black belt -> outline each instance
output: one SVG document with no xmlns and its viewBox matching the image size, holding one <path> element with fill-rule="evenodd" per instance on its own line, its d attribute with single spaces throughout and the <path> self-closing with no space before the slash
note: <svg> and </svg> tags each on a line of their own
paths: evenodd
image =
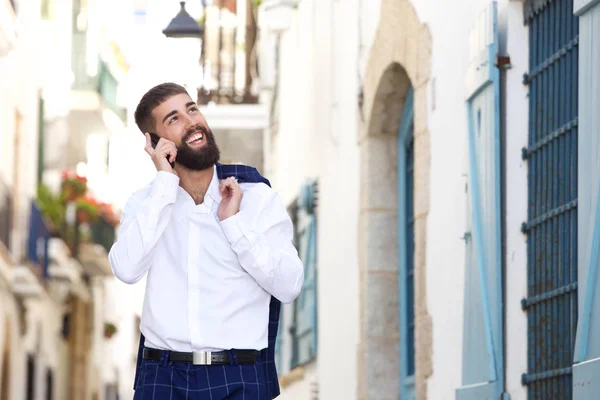
<svg viewBox="0 0 600 400">
<path fill-rule="evenodd" d="M 229 355 L 227 351 L 213 352 L 182 352 L 170 351 L 169 356 L 169 361 L 174 362 L 189 362 L 195 365 L 210 365 L 215 364 L 217 365 L 230 364 Z M 255 364 L 257 355 L 261 352 L 254 350 L 233 350 L 238 364 Z M 142 356 L 143 359 L 148 360 L 161 361 L 163 354 L 163 350 L 148 348 L 144 348 Z"/>
</svg>

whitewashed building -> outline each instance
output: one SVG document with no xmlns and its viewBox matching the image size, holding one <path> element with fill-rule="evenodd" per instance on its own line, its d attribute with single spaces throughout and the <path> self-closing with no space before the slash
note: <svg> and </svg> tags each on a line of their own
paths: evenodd
<svg viewBox="0 0 600 400">
<path fill-rule="evenodd" d="M 106 202 L 113 201 L 107 189 L 107 158 L 108 136 L 124 127 L 123 109 L 116 95 L 119 84 L 126 80 L 120 49 L 109 29 L 103 29 L 111 2 L 88 0 L 68 2 L 47 0 L 29 1 L 0 1 L 0 135 L 0 399 L 97 399 L 110 400 L 131 395 L 137 340 L 136 315 L 130 302 L 115 305 L 114 300 L 122 298 L 110 270 L 105 249 L 115 232 L 105 214 L 96 222 L 84 223 L 70 206 L 66 213 L 57 194 L 60 188 L 63 170 L 70 169 L 87 178 L 89 193 Z"/>
<path fill-rule="evenodd" d="M 598 94 L 596 29 L 600 7 L 597 1 L 583 0 L 466 0 L 454 3 L 425 0 L 263 1 L 261 7 L 262 62 L 265 100 L 269 107 L 269 126 L 264 135 L 265 174 L 291 207 L 313 181 L 317 181 L 316 226 L 316 260 L 306 268 L 315 268 L 316 294 L 285 308 L 278 359 L 284 399 L 571 399 L 591 399 L 597 397 L 598 317 L 598 200 L 597 113 L 592 112 Z M 311 257 L 310 245 L 299 245 L 303 257 Z M 299 240 L 310 244 L 310 236 L 299 233 Z"/>
</svg>

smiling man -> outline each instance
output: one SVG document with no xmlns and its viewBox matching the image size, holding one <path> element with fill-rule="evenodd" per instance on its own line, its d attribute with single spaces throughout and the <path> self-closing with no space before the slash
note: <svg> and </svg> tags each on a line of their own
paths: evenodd
<svg viewBox="0 0 600 400">
<path fill-rule="evenodd" d="M 303 265 L 292 243 L 293 226 L 280 197 L 252 167 L 235 166 L 236 174 L 220 180 L 224 167 L 218 163 L 220 153 L 213 134 L 198 107 L 181 85 L 166 83 L 154 87 L 143 96 L 135 112 L 136 124 L 146 136 L 146 150 L 158 171 L 151 184 L 135 192 L 125 206 L 117 239 L 108 256 L 115 276 L 125 283 L 132 284 L 148 274 L 140 329 L 144 338 L 135 385 L 135 399 L 238 399 L 255 400 L 276 398 L 278 392 L 269 379 L 276 379 L 267 367 L 269 314 L 274 298 L 284 303 L 292 302 L 299 294 L 303 281 Z"/>
</svg>

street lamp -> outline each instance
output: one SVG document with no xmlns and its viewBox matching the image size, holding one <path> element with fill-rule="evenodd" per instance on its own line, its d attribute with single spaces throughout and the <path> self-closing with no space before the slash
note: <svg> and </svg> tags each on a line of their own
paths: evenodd
<svg viewBox="0 0 600 400">
<path fill-rule="evenodd" d="M 202 40 L 204 29 L 204 27 L 191 17 L 189 13 L 185 9 L 185 1 L 181 1 L 180 4 L 181 8 L 179 12 L 170 22 L 166 28 L 162 31 L 165 36 L 171 38 L 198 38 Z"/>
<path fill-rule="evenodd" d="M 199 104 L 205 104 L 224 101 L 230 103 L 250 102 L 255 103 L 258 97 L 251 93 L 252 76 L 251 71 L 253 59 L 252 51 L 256 41 L 257 28 L 254 21 L 248 26 L 242 27 L 240 21 L 233 26 L 227 26 L 223 22 L 223 0 L 220 0 L 216 20 L 213 12 L 208 19 L 206 0 L 202 0 L 202 13 L 204 21 L 200 23 L 193 19 L 185 9 L 185 1 L 180 2 L 181 8 L 179 12 L 162 32 L 168 38 L 178 39 L 175 47 L 187 50 L 177 53 L 186 55 L 193 46 L 190 42 L 180 43 L 183 41 L 200 40 L 200 60 L 202 84 L 198 89 L 197 95 Z M 237 60 L 240 56 L 240 46 L 244 46 L 245 60 Z M 243 81 L 242 89 L 235 84 Z M 238 34 L 241 28 L 244 34 Z M 243 35 L 243 40 L 239 39 Z"/>
<path fill-rule="evenodd" d="M 285 31 L 290 27 L 293 11 L 298 5 L 298 0 L 263 0 L 262 7 L 266 21 L 267 28 L 272 31 L 278 33 Z"/>
<path fill-rule="evenodd" d="M 204 42 L 203 38 L 204 34 L 204 26 L 196 21 L 185 9 L 185 1 L 180 1 L 180 10 L 176 16 L 172 19 L 168 25 L 162 32 L 167 38 L 173 39 L 177 39 L 183 47 L 191 49 L 194 46 L 200 45 L 200 49 L 199 62 L 202 67 L 202 75 L 205 76 L 203 57 L 204 59 Z M 205 0 L 202 1 L 203 9 L 203 15 L 205 15 Z M 200 43 L 197 42 L 198 39 Z"/>
</svg>

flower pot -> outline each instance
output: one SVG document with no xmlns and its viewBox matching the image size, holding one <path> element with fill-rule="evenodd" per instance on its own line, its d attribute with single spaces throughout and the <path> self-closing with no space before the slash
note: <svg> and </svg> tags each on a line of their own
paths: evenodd
<svg viewBox="0 0 600 400">
<path fill-rule="evenodd" d="M 76 215 L 77 221 L 80 223 L 85 223 L 89 222 L 90 218 L 89 214 L 83 211 L 79 210 L 77 210 Z"/>
</svg>

